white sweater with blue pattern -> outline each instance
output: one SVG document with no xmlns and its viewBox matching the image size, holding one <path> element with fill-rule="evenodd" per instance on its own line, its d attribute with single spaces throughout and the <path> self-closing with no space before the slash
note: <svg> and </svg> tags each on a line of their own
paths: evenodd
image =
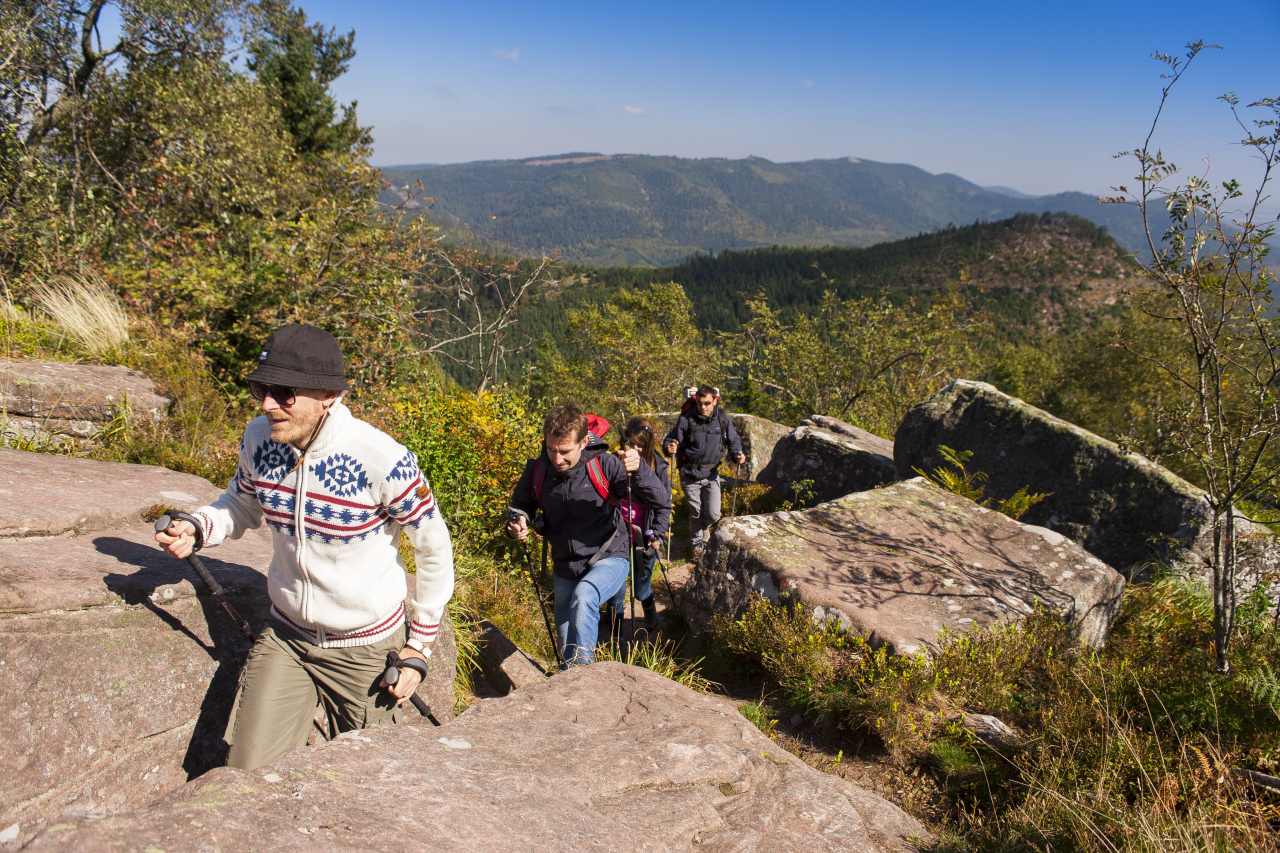
<svg viewBox="0 0 1280 853">
<path fill-rule="evenodd" d="M 267 523 L 273 531 L 274 552 L 268 575 L 268 589 L 274 615 L 326 647 L 360 646 L 379 642 L 401 628 L 405 621 L 406 575 L 396 547 L 402 530 L 414 546 L 416 569 L 408 636 L 429 646 L 435 638 L 455 581 L 450 535 L 414 454 L 385 433 L 358 419 L 339 401 L 331 407 L 328 417 L 303 458 L 295 447 L 273 441 L 265 415 L 250 422 L 242 439 L 237 472 L 220 498 L 193 513 L 203 522 L 206 547 Z"/>
</svg>

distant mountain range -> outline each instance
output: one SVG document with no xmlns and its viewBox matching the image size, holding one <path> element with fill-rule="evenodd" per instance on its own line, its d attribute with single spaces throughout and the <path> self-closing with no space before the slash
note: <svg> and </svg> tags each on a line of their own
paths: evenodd
<svg viewBox="0 0 1280 853">
<path fill-rule="evenodd" d="M 521 254 L 559 253 L 566 260 L 595 265 L 667 265 L 697 253 L 778 245 L 862 247 L 930 232 L 947 226 L 999 220 L 1021 213 L 1067 212 L 1105 228 L 1125 249 L 1145 254 L 1145 242 L 1134 206 L 1101 204 L 1093 195 L 1075 192 L 1033 197 L 1006 187 L 982 187 L 952 174 L 932 174 L 914 166 L 849 158 L 779 163 L 756 157 L 732 160 L 573 152 L 531 159 L 384 167 L 383 172 L 392 187 L 384 192 L 383 202 L 425 212 L 454 238 Z"/>
</svg>

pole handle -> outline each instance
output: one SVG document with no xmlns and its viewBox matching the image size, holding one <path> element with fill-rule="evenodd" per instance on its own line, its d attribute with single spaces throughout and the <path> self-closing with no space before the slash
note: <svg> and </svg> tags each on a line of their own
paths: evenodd
<svg viewBox="0 0 1280 853">
<path fill-rule="evenodd" d="M 252 638 L 254 633 L 247 621 L 236 611 L 227 598 L 223 588 L 197 554 L 193 553 L 187 556 L 186 561 L 205 585 L 211 594 L 237 626 L 245 637 Z M 187 513 L 175 512 L 174 513 L 161 515 L 154 523 L 155 532 L 162 532 L 167 530 L 174 520 L 183 520 L 197 526 L 199 521 Z"/>
</svg>

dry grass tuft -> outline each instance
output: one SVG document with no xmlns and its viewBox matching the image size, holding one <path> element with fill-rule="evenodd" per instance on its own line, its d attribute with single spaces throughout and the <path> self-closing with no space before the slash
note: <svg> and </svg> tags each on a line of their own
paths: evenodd
<svg viewBox="0 0 1280 853">
<path fill-rule="evenodd" d="M 34 303 L 76 347 L 86 354 L 94 357 L 120 353 L 129 339 L 128 318 L 123 306 L 108 286 L 98 278 L 63 278 L 37 288 L 32 295 Z"/>
</svg>

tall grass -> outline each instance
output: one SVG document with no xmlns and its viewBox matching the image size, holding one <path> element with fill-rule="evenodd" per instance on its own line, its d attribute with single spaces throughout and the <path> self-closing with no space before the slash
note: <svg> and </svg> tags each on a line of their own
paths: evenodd
<svg viewBox="0 0 1280 853">
<path fill-rule="evenodd" d="M 678 643 L 670 639 L 659 638 L 650 641 L 625 643 L 621 647 L 612 643 L 599 646 L 596 653 L 596 661 L 614 661 L 647 669 L 691 689 L 701 692 L 710 692 L 716 686 L 702 675 L 700 668 L 701 660 L 688 660 L 680 656 Z"/>
<path fill-rule="evenodd" d="M 129 340 L 129 321 L 123 305 L 107 285 L 98 278 L 63 278 L 36 288 L 32 296 L 34 304 L 79 351 L 91 357 L 121 356 Z"/>
</svg>

